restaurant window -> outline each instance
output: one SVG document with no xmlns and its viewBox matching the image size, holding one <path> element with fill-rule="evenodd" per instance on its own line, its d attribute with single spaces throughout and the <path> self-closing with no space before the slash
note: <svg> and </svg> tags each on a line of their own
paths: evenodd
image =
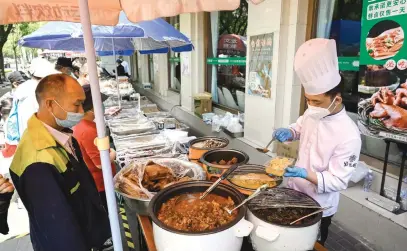
<svg viewBox="0 0 407 251">
<path fill-rule="evenodd" d="M 246 43 L 248 16 L 248 5 L 247 1 L 241 1 L 240 7 L 234 11 L 229 11 L 211 12 L 210 15 L 208 27 L 207 56 L 207 82 L 206 91 L 212 93 L 213 101 L 215 105 L 228 110 L 244 112 L 245 98 L 246 59 L 247 48 Z"/>
<path fill-rule="evenodd" d="M 171 50 L 170 49 L 169 56 L 169 63 L 168 61 L 169 69 L 169 82 L 168 80 L 169 85 L 169 89 L 171 90 L 179 93 L 181 89 L 181 72 L 180 57 L 180 53 L 176 53 Z M 180 21 L 179 14 L 178 16 L 170 17 L 169 19 L 169 23 L 174 26 L 177 30 L 180 30 Z"/>
<path fill-rule="evenodd" d="M 359 83 L 359 56 L 360 42 L 361 26 L 362 4 L 363 0 L 349 0 L 345 1 L 339 0 L 333 1 L 318 1 L 317 16 L 315 33 L 317 38 L 330 38 L 336 40 L 338 55 L 339 66 L 343 80 L 343 91 L 342 95 L 344 103 L 348 112 L 357 113 L 357 106 L 359 99 L 358 87 Z"/>
<path fill-rule="evenodd" d="M 386 102 L 385 106 L 390 105 L 392 109 L 386 112 L 407 114 L 407 105 L 397 104 L 397 94 L 407 87 L 406 81 L 407 77 L 407 61 L 403 60 L 406 64 L 402 67 L 397 63 L 403 61 L 396 58 L 397 51 L 389 54 L 396 47 L 398 42 L 394 39 L 398 37 L 397 32 L 402 29 L 405 24 L 392 21 L 407 14 L 398 14 L 398 11 L 405 10 L 400 1 L 337 0 L 333 1 L 325 1 L 319 0 L 316 9 L 317 14 L 314 24 L 314 33 L 316 37 L 336 39 L 339 67 L 344 85 L 342 95 L 345 106 L 351 117 L 358 122 L 358 126 L 362 133 L 362 153 L 383 160 L 386 146 L 384 140 L 379 138 L 385 133 L 397 136 L 403 135 L 407 139 L 407 128 L 400 127 L 407 118 L 407 116 L 400 116 L 406 119 L 395 120 L 390 116 L 376 118 L 374 113 L 383 114 L 384 107 L 382 102 Z M 390 149 L 389 161 L 397 164 L 401 162 L 400 150 L 396 147 Z M 385 89 L 386 101 L 378 99 L 379 110 L 373 101 L 375 95 L 382 96 Z M 387 55 L 376 55 L 384 46 L 387 50 Z M 392 61 L 397 62 L 392 68 L 387 64 Z M 388 138 L 393 136 L 383 136 Z"/>
</svg>

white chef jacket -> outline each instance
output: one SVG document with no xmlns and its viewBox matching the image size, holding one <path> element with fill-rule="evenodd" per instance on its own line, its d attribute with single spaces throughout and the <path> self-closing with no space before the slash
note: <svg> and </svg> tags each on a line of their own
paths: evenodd
<svg viewBox="0 0 407 251">
<path fill-rule="evenodd" d="M 294 140 L 300 140 L 299 155 L 295 166 L 304 168 L 309 172 L 311 171 L 316 172 L 318 180 L 318 186 L 302 178 L 289 178 L 288 183 L 288 187 L 306 193 L 320 203 L 322 207 L 332 206 L 332 208 L 323 212 L 323 217 L 331 216 L 337 212 L 340 194 L 339 191 L 346 189 L 353 171 L 358 163 L 361 147 L 361 142 L 360 133 L 357 126 L 347 114 L 344 107 L 339 113 L 327 116 L 321 119 L 317 125 L 313 125 L 306 121 L 302 115 L 296 122 L 289 127 L 294 131 Z"/>
</svg>

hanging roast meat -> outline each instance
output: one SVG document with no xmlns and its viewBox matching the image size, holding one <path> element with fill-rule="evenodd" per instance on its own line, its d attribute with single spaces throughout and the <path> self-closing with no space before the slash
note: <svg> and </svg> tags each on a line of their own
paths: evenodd
<svg viewBox="0 0 407 251">
<path fill-rule="evenodd" d="M 383 122 L 386 127 L 393 127 L 403 129 L 407 129 L 407 110 L 395 105 L 388 105 L 381 103 L 376 103 L 374 110 L 370 113 L 370 117 L 379 119 Z"/>
</svg>

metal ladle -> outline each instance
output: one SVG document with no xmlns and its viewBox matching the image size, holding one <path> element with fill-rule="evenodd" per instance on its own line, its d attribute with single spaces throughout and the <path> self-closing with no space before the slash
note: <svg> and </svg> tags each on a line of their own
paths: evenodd
<svg viewBox="0 0 407 251">
<path fill-rule="evenodd" d="M 246 203 L 257 196 L 267 188 L 269 187 L 268 184 L 265 184 L 261 186 L 247 198 L 238 205 L 232 209 L 224 208 L 229 214 L 232 214 L 233 211 L 239 208 Z"/>
<path fill-rule="evenodd" d="M 199 199 L 200 200 L 204 199 L 218 184 L 229 176 L 232 172 L 238 168 L 239 164 L 234 164 L 217 179 L 202 195 L 202 196 L 199 197 L 195 195 L 191 194 L 184 194 L 178 197 L 175 203 L 175 205 L 176 205 L 182 201 L 187 201 L 191 203 L 192 202 Z"/>
<path fill-rule="evenodd" d="M 321 212 L 329 209 L 333 207 L 331 206 L 323 208 L 322 208 L 314 212 L 304 216 L 290 223 L 290 225 L 292 225 L 298 222 L 299 221 L 300 221 L 313 215 L 317 214 Z"/>
<path fill-rule="evenodd" d="M 267 144 L 265 148 L 256 148 L 256 150 L 258 150 L 260 152 L 265 153 L 269 152 L 269 148 L 268 150 L 269 147 L 275 139 L 274 135 L 273 137 L 269 143 Z"/>
</svg>

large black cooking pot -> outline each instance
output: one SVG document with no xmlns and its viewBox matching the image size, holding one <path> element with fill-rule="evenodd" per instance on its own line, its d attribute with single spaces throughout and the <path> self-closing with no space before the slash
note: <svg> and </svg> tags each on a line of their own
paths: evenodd
<svg viewBox="0 0 407 251">
<path fill-rule="evenodd" d="M 240 220 L 244 218 L 247 210 L 245 206 L 240 207 L 237 217 L 233 221 L 218 228 L 212 230 L 201 232 L 190 232 L 182 231 L 170 228 L 160 221 L 157 217 L 158 212 L 162 205 L 164 203 L 170 199 L 178 195 L 184 194 L 197 193 L 206 191 L 213 183 L 208 181 L 189 181 L 172 185 L 162 190 L 155 195 L 150 202 L 148 209 L 149 214 L 153 221 L 157 226 L 170 232 L 175 233 L 186 235 L 202 235 L 211 234 L 223 231 L 237 224 Z M 224 184 L 219 184 L 211 193 L 224 197 L 230 197 L 234 201 L 235 205 L 239 204 L 244 200 L 244 196 L 241 193 L 231 186 Z"/>
<path fill-rule="evenodd" d="M 222 160 L 228 161 L 235 157 L 238 159 L 238 164 L 240 165 L 247 164 L 249 160 L 249 156 L 245 153 L 241 151 L 237 150 L 227 149 L 217 149 L 206 152 L 201 158 L 200 161 L 205 166 L 203 166 L 206 170 L 208 174 L 209 178 L 218 176 L 224 172 L 226 168 L 227 169 L 231 167 L 231 165 L 226 165 L 214 164 L 215 162 L 218 163 Z"/>
</svg>

